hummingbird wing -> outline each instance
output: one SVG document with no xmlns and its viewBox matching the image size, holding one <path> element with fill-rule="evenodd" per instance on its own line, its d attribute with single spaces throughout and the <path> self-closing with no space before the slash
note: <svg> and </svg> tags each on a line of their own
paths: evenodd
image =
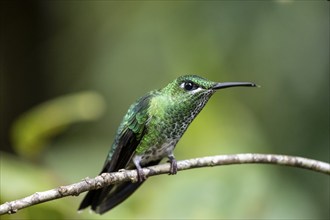
<svg viewBox="0 0 330 220">
<path fill-rule="evenodd" d="M 142 97 L 133 104 L 132 104 L 120 125 L 113 145 L 108 157 L 104 164 L 103 171 L 108 172 L 118 171 L 119 169 L 128 168 L 129 163 L 130 163 L 136 149 L 144 135 L 146 131 L 146 126 L 148 119 L 149 121 L 148 109 L 150 101 L 153 96 L 151 92 L 145 96 Z"/>
<path fill-rule="evenodd" d="M 132 162 L 132 158 L 137 147 L 146 131 L 146 125 L 149 119 L 148 110 L 150 100 L 154 95 L 150 93 L 142 97 L 133 104 L 132 104 L 119 127 L 114 143 L 106 160 L 101 173 L 108 172 L 108 173 L 117 171 L 121 169 L 130 169 L 134 168 L 134 164 Z M 97 213 L 101 214 L 116 206 L 132 194 L 143 182 L 126 182 L 116 185 L 112 185 L 99 189 L 89 191 L 80 205 L 79 210 L 83 209 L 89 206 Z M 158 164 L 160 160 L 158 161 L 154 161 L 145 166 Z"/>
</svg>

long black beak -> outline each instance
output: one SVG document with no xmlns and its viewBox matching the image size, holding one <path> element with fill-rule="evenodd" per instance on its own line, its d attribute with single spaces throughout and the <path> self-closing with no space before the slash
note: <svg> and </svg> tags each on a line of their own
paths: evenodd
<svg viewBox="0 0 330 220">
<path fill-rule="evenodd" d="M 212 89 L 216 90 L 230 87 L 236 87 L 240 86 L 251 87 L 258 87 L 258 85 L 254 83 L 250 82 L 226 82 L 222 83 L 218 83 L 214 86 L 213 87 Z"/>
</svg>

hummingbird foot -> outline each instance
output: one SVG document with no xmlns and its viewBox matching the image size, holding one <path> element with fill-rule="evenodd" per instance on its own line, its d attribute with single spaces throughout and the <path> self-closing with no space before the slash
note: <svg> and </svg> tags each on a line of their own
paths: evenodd
<svg viewBox="0 0 330 220">
<path fill-rule="evenodd" d="M 175 155 L 170 155 L 168 156 L 169 160 L 168 162 L 170 163 L 170 168 L 169 175 L 175 175 L 177 172 L 177 162 L 174 156 Z"/>
<path fill-rule="evenodd" d="M 138 178 L 138 182 L 142 182 L 146 180 L 147 178 L 143 171 L 143 170 L 140 164 L 141 160 L 141 156 L 135 156 L 133 159 L 133 163 L 134 163 L 137 170 Z"/>
<path fill-rule="evenodd" d="M 139 168 L 137 168 L 138 180 L 138 182 L 142 182 L 146 180 L 147 178 L 143 171 L 141 167 Z"/>
</svg>

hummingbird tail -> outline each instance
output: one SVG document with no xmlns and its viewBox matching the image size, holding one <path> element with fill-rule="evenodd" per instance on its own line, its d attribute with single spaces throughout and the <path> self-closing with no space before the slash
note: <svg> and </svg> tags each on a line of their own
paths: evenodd
<svg viewBox="0 0 330 220">
<path fill-rule="evenodd" d="M 95 213 L 102 214 L 107 211 L 108 211 L 114 207 L 122 202 L 134 192 L 143 182 L 138 182 L 134 183 L 128 182 L 126 182 L 121 184 L 113 186 L 106 187 L 102 189 L 100 189 L 89 191 L 80 205 L 78 209 L 79 210 L 80 210 L 84 209 L 91 205 L 91 208 Z"/>
<path fill-rule="evenodd" d="M 78 211 L 86 208 L 91 205 L 91 208 L 95 213 L 102 214 L 108 211 L 116 206 L 122 202 L 126 199 L 138 189 L 145 181 L 140 182 L 127 182 L 121 183 L 117 185 L 111 185 L 100 189 L 94 190 L 89 191 L 79 206 Z M 150 166 L 158 164 L 160 160 L 154 161 L 145 165 Z"/>
<path fill-rule="evenodd" d="M 113 193 L 108 194 L 102 202 L 98 204 L 93 204 L 92 206 L 92 210 L 99 214 L 102 214 L 108 211 L 116 206 L 122 202 L 130 196 L 137 189 L 141 186 L 143 182 L 137 182 L 135 183 L 128 182 L 115 186 Z"/>
</svg>

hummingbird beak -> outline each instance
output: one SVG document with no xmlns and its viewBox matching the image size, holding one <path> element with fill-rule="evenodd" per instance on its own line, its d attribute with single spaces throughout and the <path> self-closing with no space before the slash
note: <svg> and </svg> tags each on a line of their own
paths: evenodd
<svg viewBox="0 0 330 220">
<path fill-rule="evenodd" d="M 216 85 L 212 87 L 213 90 L 217 90 L 225 88 L 234 87 L 242 86 L 249 87 L 258 87 L 258 85 L 254 83 L 250 82 L 223 82 L 225 83 L 220 83 L 214 84 Z"/>
</svg>

